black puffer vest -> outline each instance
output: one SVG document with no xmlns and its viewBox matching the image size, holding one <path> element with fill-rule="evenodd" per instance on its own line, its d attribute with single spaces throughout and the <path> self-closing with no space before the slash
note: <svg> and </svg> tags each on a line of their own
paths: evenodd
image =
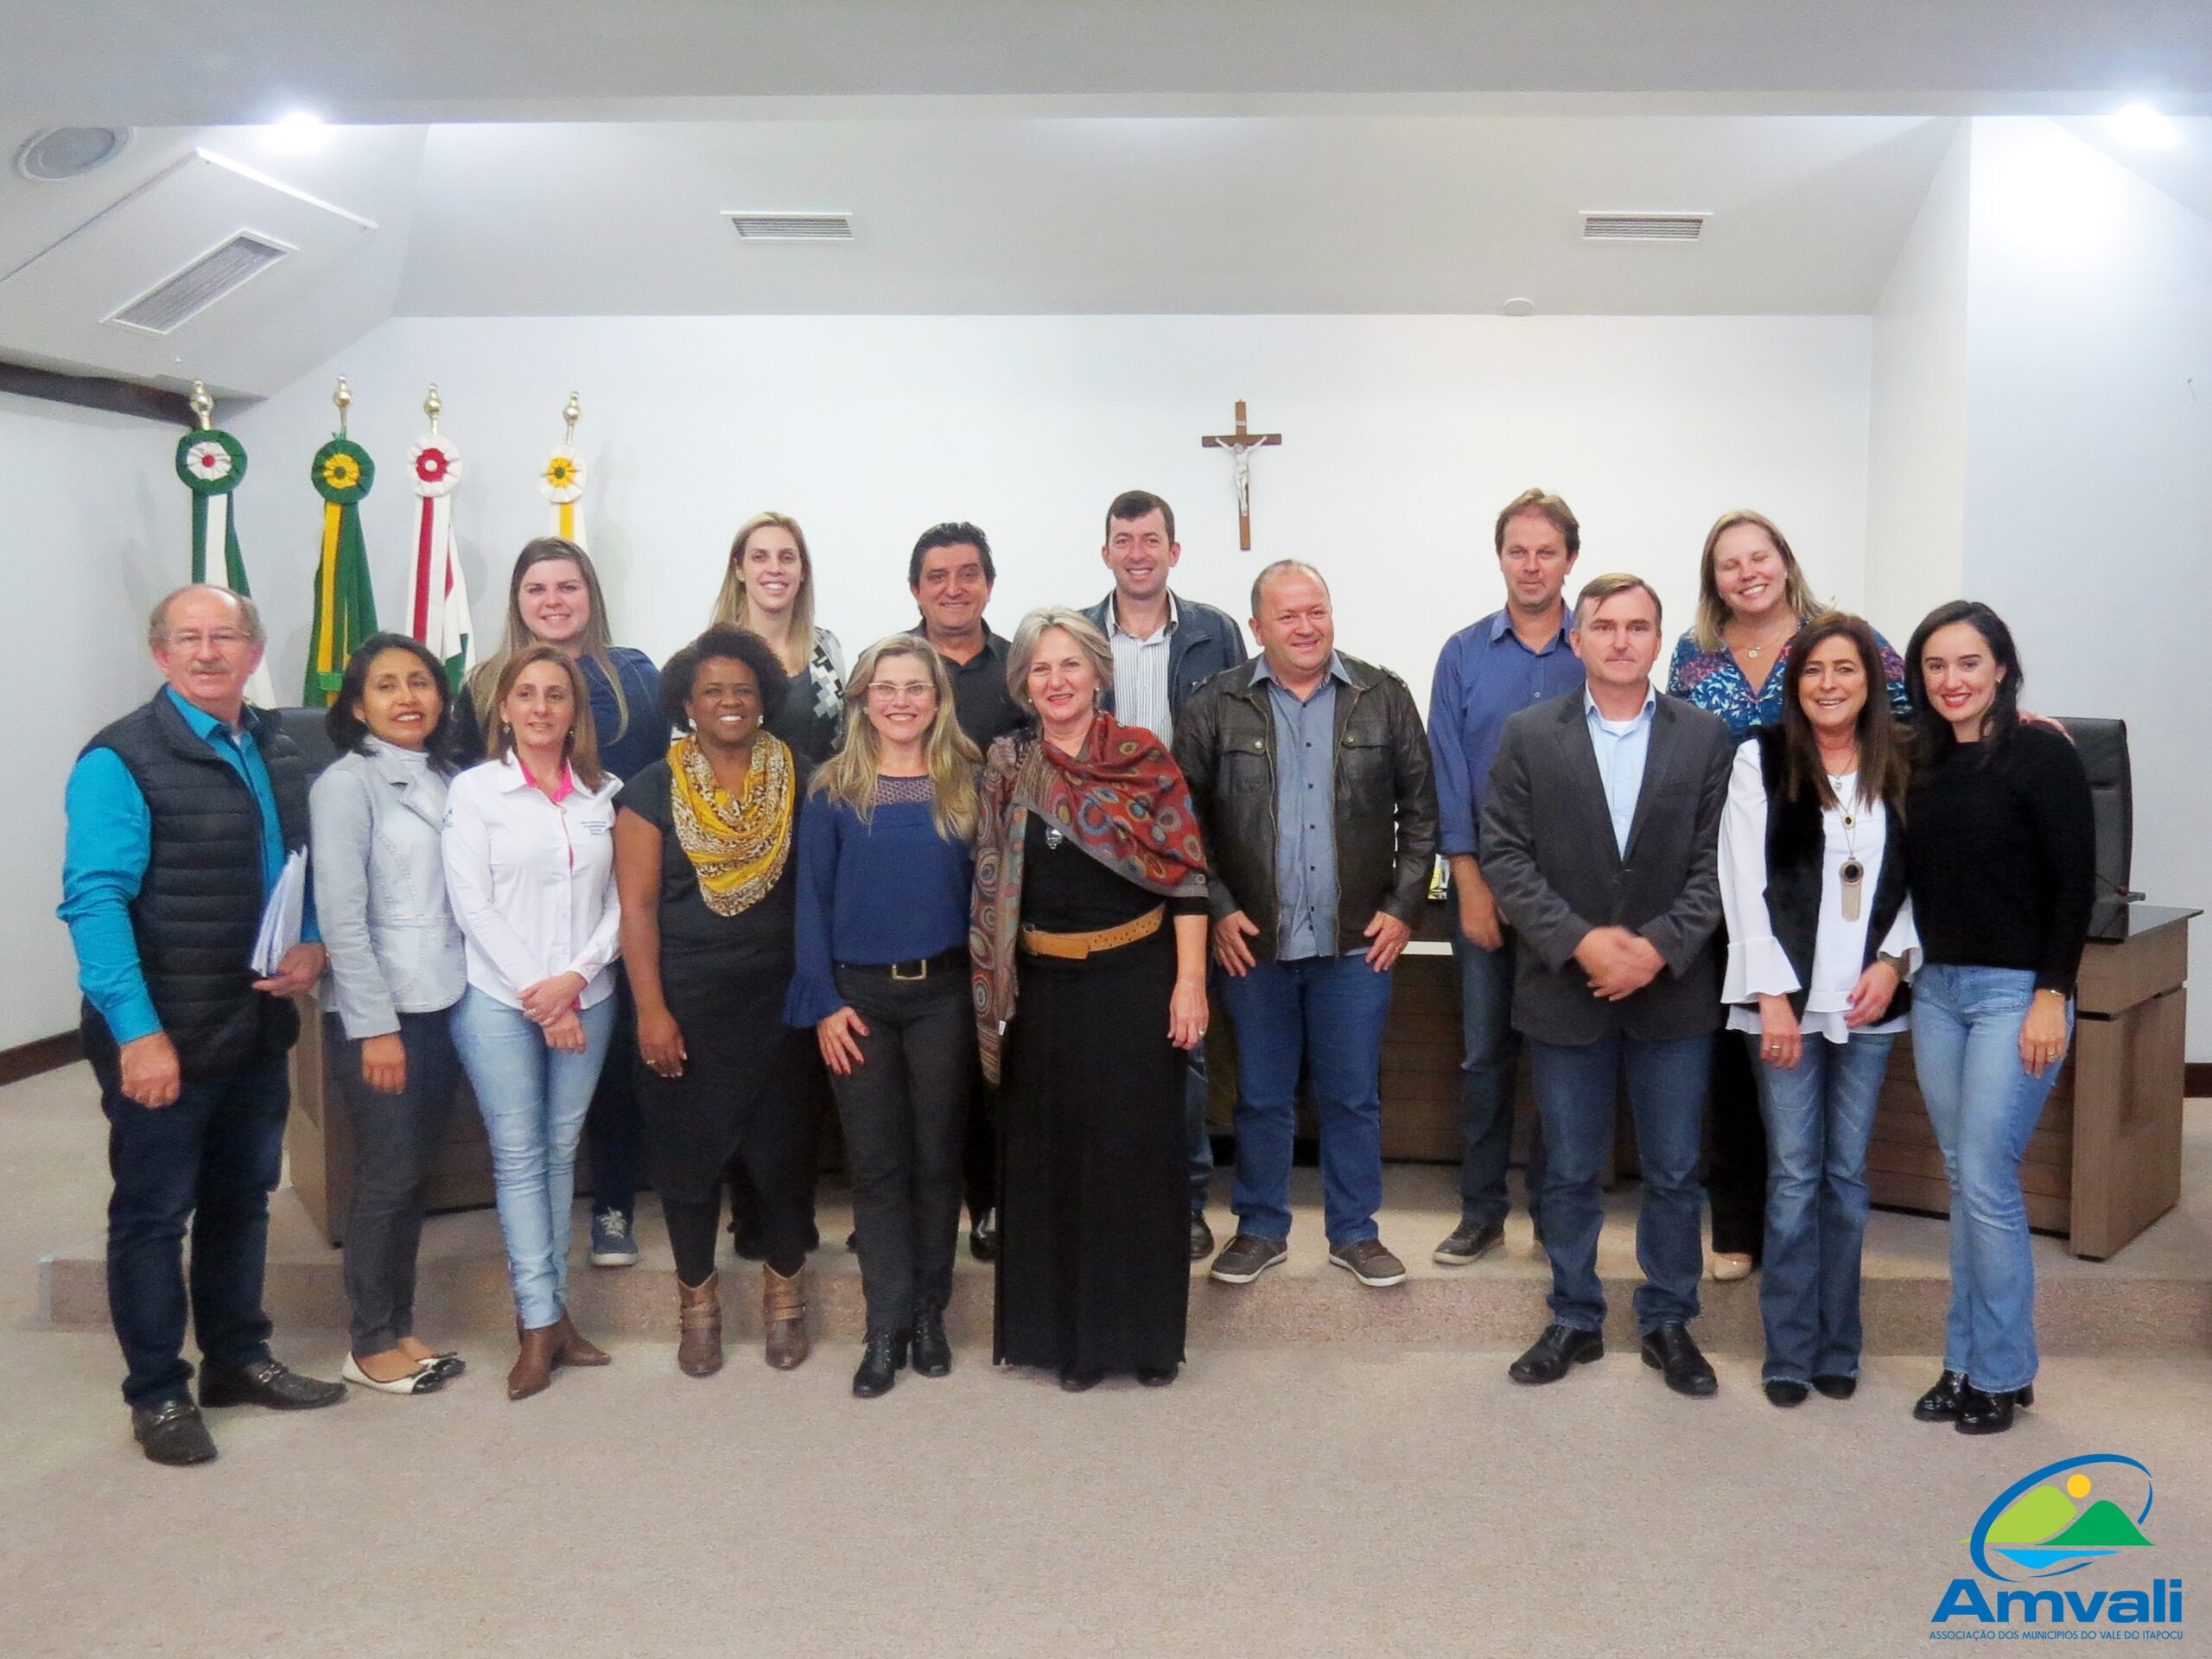
<svg viewBox="0 0 2212 1659">
<path fill-rule="evenodd" d="M 1787 788 L 1786 750 L 1781 727 L 1769 727 L 1758 733 L 1762 773 L 1768 798 L 1765 899 L 1773 931 L 1801 986 L 1789 999 L 1795 1014 L 1802 1020 L 1808 1000 L 1820 912 L 1825 847 L 1822 809 L 1810 791 L 1793 799 Z M 1908 893 L 1903 827 L 1893 814 L 1888 817 L 1881 865 L 1875 877 L 1861 968 L 1872 963 Z M 1900 984 L 1885 1019 L 1903 1016 L 1910 1006 L 1910 987 Z"/>
<path fill-rule="evenodd" d="M 161 1025 L 177 1049 L 184 1081 L 233 1077 L 290 1049 L 298 1036 L 298 1017 L 290 1000 L 256 992 L 250 963 L 258 934 L 264 897 L 261 811 L 243 777 L 194 732 L 166 691 L 97 734 L 85 751 L 109 748 L 123 760 L 147 801 L 151 819 L 150 855 L 140 892 L 130 907 L 138 957 Z M 269 773 L 286 851 L 305 846 L 308 837 L 305 769 L 299 753 L 272 716 L 248 709 L 245 724 Z M 85 1030 L 96 1045 L 113 1046 L 104 1020 L 86 1004 Z"/>
</svg>

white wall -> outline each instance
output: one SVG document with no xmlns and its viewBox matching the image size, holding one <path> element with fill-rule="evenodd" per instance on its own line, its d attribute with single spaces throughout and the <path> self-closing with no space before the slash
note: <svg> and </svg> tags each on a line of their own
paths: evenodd
<svg viewBox="0 0 2212 1659">
<path fill-rule="evenodd" d="M 2205 834 L 2204 742 L 2212 727 L 2212 684 L 2200 670 L 2205 617 L 2212 614 L 2212 223 L 2048 120 L 1979 119 L 1974 135 L 1964 589 L 1994 606 L 2014 629 L 2028 675 L 2027 700 L 2038 710 L 2120 717 L 2129 721 L 2136 801 L 2134 885 L 2161 903 L 2212 903 L 2212 837 Z M 2202 997 L 2191 1027 L 2190 1058 L 2212 1059 L 2212 1019 Z"/>
<path fill-rule="evenodd" d="M 1584 572 L 1633 568 L 1657 580 L 1672 622 L 1687 620 L 1704 531 L 1724 508 L 1756 505 L 1785 524 L 1825 592 L 1859 603 L 1866 515 L 1867 318 L 1068 317 L 1065 318 L 405 320 L 389 321 L 317 373 L 231 422 L 252 454 L 251 570 L 272 615 L 280 690 L 299 683 L 317 518 L 306 462 L 330 428 L 329 390 L 342 371 L 358 392 L 352 427 L 382 468 L 363 513 L 382 604 L 397 615 L 410 513 L 406 461 L 426 384 L 436 380 L 466 467 L 454 515 L 480 623 L 496 623 L 513 552 L 548 522 L 534 480 L 570 388 L 582 391 L 587 526 L 621 639 L 664 654 L 702 625 L 735 524 L 764 505 L 793 512 L 807 528 L 821 578 L 819 615 L 853 648 L 912 620 L 904 569 L 915 534 L 944 518 L 972 518 L 993 537 L 1001 576 L 990 615 L 1002 632 L 1038 602 L 1094 600 L 1109 584 L 1097 556 L 1103 506 L 1119 489 L 1147 486 L 1174 504 L 1185 552 L 1177 585 L 1243 618 L 1250 574 L 1273 556 L 1306 557 L 1333 576 L 1344 647 L 1399 668 L 1422 694 L 1444 636 L 1498 603 L 1489 532 L 1497 507 L 1532 482 L 1563 493 L 1585 524 Z M 1254 427 L 1286 437 L 1254 462 L 1254 551 L 1237 552 L 1228 462 L 1198 438 L 1225 429 L 1238 396 L 1249 398 Z"/>
<path fill-rule="evenodd" d="M 1866 582 L 1868 610 L 1883 620 L 1900 647 L 1920 616 L 1961 592 L 1964 538 L 1971 123 L 1961 123 L 1888 279 L 1872 317 Z"/>
<path fill-rule="evenodd" d="M 0 662 L 0 704 L 11 710 L 9 755 L 18 786 L 0 793 L 0 842 L 10 852 L 0 906 L 0 1048 L 74 1029 L 79 1001 L 67 931 L 56 918 L 63 840 L 62 786 L 77 751 L 97 728 L 147 696 L 159 680 L 144 652 L 144 620 L 155 599 L 189 575 L 189 503 L 172 467 L 176 432 L 154 423 L 0 395 L 0 523 L 8 525 L 7 579 L 17 607 Z"/>
</svg>

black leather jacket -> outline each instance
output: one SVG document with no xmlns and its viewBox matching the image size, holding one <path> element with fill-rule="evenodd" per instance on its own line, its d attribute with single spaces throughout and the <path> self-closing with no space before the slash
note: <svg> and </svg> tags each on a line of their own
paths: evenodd
<svg viewBox="0 0 2212 1659">
<path fill-rule="evenodd" d="M 1378 909 L 1412 925 L 1425 902 L 1440 836 L 1439 810 L 1425 733 L 1415 701 L 1402 679 L 1387 671 L 1339 652 L 1351 683 L 1336 692 L 1333 779 L 1338 897 L 1337 931 L 1339 953 L 1367 949 L 1363 930 Z M 1251 661 L 1215 677 L 1192 696 L 1177 718 L 1174 753 L 1192 790 L 1212 862 L 1210 901 L 1217 918 L 1241 909 L 1261 930 L 1249 944 L 1258 960 L 1273 960 L 1278 946 L 1276 733 L 1265 683 L 1255 687 Z"/>
</svg>

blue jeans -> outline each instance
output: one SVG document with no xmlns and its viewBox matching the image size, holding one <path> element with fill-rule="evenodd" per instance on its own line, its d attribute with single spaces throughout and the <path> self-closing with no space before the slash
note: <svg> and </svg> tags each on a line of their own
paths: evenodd
<svg viewBox="0 0 2212 1659">
<path fill-rule="evenodd" d="M 271 1325 L 263 1307 L 269 1193 L 278 1182 L 289 1098 L 287 1060 L 281 1055 L 232 1077 L 185 1083 L 174 1103 L 151 1109 L 124 1096 L 113 1043 L 87 1040 L 109 1127 L 109 1160 L 113 1182 L 107 1217 L 106 1265 L 111 1319 L 126 1363 L 125 1402 L 137 1408 L 187 1396 L 194 1368 L 181 1357 L 188 1310 L 200 1352 L 210 1370 L 232 1370 L 268 1357 Z M 192 1241 L 188 1284 L 182 1249 L 188 1229 Z"/>
<path fill-rule="evenodd" d="M 452 1029 L 456 1048 L 475 1091 L 492 1150 L 496 1202 L 506 1248 L 518 1315 L 525 1329 L 539 1329 L 556 1323 L 564 1311 L 576 1155 L 582 1127 L 607 1050 L 617 1010 L 611 996 L 581 1013 L 588 1043 L 582 1053 L 554 1050 L 529 1016 L 471 987 L 454 1011 Z"/>
<path fill-rule="evenodd" d="M 1237 1163 L 1232 1204 L 1242 1232 L 1275 1240 L 1287 1240 L 1292 1223 L 1288 1198 L 1301 1060 L 1308 1064 L 1318 1113 L 1326 1230 L 1332 1249 L 1377 1236 L 1374 1217 L 1382 1202 L 1379 1066 L 1392 976 L 1372 969 L 1356 954 L 1257 963 L 1243 976 L 1226 976 L 1223 988 L 1236 1027 L 1241 1095 L 1236 1109 Z"/>
<path fill-rule="evenodd" d="M 1697 1174 L 1701 1146 L 1703 1109 L 1713 1047 L 1711 1036 L 1647 1042 L 1617 1033 L 1592 1045 L 1556 1045 L 1529 1039 L 1534 1086 L 1547 1143 L 1541 1239 L 1553 1267 L 1554 1288 L 1547 1301 L 1556 1322 L 1583 1331 L 1601 1330 L 1607 1310 L 1596 1258 L 1604 1216 L 1602 1174 L 1614 1136 L 1617 1091 L 1624 1075 L 1635 1126 L 1642 1181 L 1637 1227 L 1637 1257 L 1646 1281 L 1636 1290 L 1635 1306 L 1640 1332 L 1695 1319 L 1703 1258 L 1700 1224 L 1703 1193 Z"/>
<path fill-rule="evenodd" d="M 1507 1181 L 1514 1128 L 1513 1094 L 1520 1037 L 1510 1024 L 1516 950 L 1515 937 L 1508 929 L 1497 950 L 1486 951 L 1466 938 L 1454 925 L 1452 944 L 1459 977 L 1463 1046 L 1459 1103 L 1464 1147 L 1459 1186 L 1462 1221 L 1483 1225 L 1503 1224 L 1510 1208 Z M 1532 1221 L 1539 1211 L 1543 1175 L 1543 1136 L 1540 1121 L 1532 1126 L 1524 1180 Z"/>
<path fill-rule="evenodd" d="M 1895 1035 L 1856 1033 L 1842 1045 L 1808 1033 L 1798 1065 L 1786 1070 L 1758 1060 L 1759 1033 L 1737 1033 L 1751 1052 L 1766 1132 L 1769 1165 L 1760 1304 L 1767 1344 L 1763 1378 L 1808 1384 L 1814 1376 L 1857 1376 L 1861 1344 L 1860 1285 L 1862 1248 L 1870 1205 L 1865 1168 L 1878 1096 Z"/>
<path fill-rule="evenodd" d="M 1947 1321 L 1944 1368 L 1966 1374 L 1974 1387 L 1991 1391 L 2017 1389 L 2032 1382 L 2038 1365 L 2033 1325 L 2034 1269 L 2018 1166 L 2058 1071 L 2056 1065 L 2037 1078 L 2022 1065 L 2018 1039 L 2035 991 L 2031 970 L 1929 963 L 1916 978 L 1910 1021 L 1916 1071 L 1931 1124 L 1942 1151 L 1951 1198 L 1951 1299 Z M 2070 1040 L 2074 1011 L 2069 1001 L 2066 1023 Z"/>
</svg>

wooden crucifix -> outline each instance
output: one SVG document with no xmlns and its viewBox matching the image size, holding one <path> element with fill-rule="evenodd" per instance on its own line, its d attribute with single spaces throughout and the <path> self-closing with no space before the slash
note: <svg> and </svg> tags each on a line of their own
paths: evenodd
<svg viewBox="0 0 2212 1659">
<path fill-rule="evenodd" d="M 1247 430 L 1247 409 L 1245 400 L 1238 399 L 1235 404 L 1236 430 L 1231 434 L 1202 435 L 1202 447 L 1224 448 L 1230 454 L 1233 464 L 1233 480 L 1239 519 L 1240 549 L 1247 552 L 1251 550 L 1249 505 L 1250 454 L 1255 448 L 1279 446 L 1282 441 L 1280 433 L 1255 434 Z"/>
</svg>

